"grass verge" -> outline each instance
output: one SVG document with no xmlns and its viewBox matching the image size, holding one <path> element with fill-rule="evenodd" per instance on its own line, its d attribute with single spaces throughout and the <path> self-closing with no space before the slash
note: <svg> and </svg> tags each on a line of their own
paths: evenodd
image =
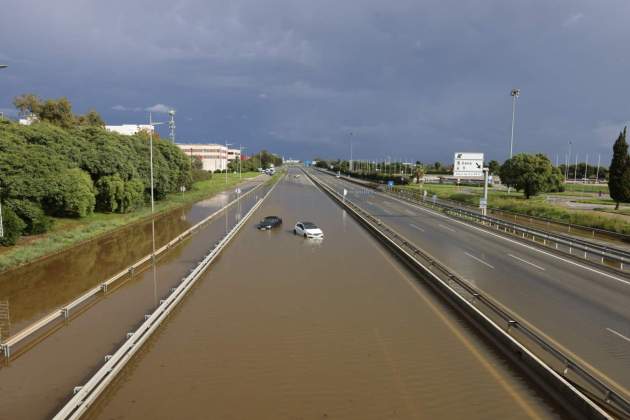
<svg viewBox="0 0 630 420">
<path fill-rule="evenodd" d="M 488 201 L 489 207 L 510 212 L 553 220 L 588 227 L 602 229 L 625 234 L 630 234 L 630 223 L 611 214 L 596 214 L 588 210 L 571 210 L 564 207 L 546 202 L 543 195 L 526 200 L 521 193 L 508 196 L 505 192 L 493 191 L 489 190 Z M 478 187 L 459 187 L 453 185 L 425 184 L 425 188 L 429 197 L 434 194 L 443 199 L 447 199 L 478 207 L 482 189 Z M 417 185 L 400 187 L 417 190 L 422 187 Z M 591 201 L 606 201 L 594 199 Z"/>
<path fill-rule="evenodd" d="M 82 219 L 72 219 L 60 218 L 56 219 L 53 228 L 46 234 L 21 238 L 15 246 L 0 249 L 0 272 L 10 269 L 59 252 L 87 241 L 92 240 L 118 229 L 146 219 L 151 215 L 151 206 L 145 206 L 133 212 L 125 214 L 109 213 L 95 213 Z M 225 175 L 216 174 L 212 179 L 195 183 L 190 191 L 183 194 L 179 193 L 169 194 L 166 198 L 155 203 L 155 213 L 161 213 L 170 211 L 201 200 L 233 187 L 241 182 L 238 174 L 228 174 L 228 181 L 226 185 Z M 257 172 L 242 173 L 243 180 L 258 176 Z"/>
</svg>

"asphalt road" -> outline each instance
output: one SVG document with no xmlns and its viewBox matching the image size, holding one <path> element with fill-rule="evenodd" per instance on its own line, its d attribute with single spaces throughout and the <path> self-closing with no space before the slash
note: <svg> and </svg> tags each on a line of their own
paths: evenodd
<svg viewBox="0 0 630 420">
<path fill-rule="evenodd" d="M 450 268 L 457 274 L 502 304 L 536 330 L 571 354 L 625 396 L 630 398 L 630 280 L 552 254 L 522 242 L 501 236 L 432 211 L 362 187 L 353 183 L 311 170 L 312 174 L 340 192 L 347 189 L 347 198 L 380 219 L 419 247 Z"/>
<path fill-rule="evenodd" d="M 547 402 L 545 395 L 511 368 L 511 363 L 480 339 L 472 327 L 441 302 L 345 212 L 295 169 L 289 169 L 289 173 L 195 286 L 180 307 L 166 321 L 85 418 L 218 419 L 453 419 L 556 418 L 565 415 Z M 324 240 L 310 240 L 294 235 L 292 229 L 297 220 L 309 220 L 323 228 Z M 283 219 L 282 225 L 264 233 L 255 229 L 255 222 L 270 214 Z"/>
</svg>

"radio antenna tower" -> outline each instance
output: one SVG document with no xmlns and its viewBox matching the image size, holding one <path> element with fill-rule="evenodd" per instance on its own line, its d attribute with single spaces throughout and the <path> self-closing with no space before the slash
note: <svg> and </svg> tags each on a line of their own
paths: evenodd
<svg viewBox="0 0 630 420">
<path fill-rule="evenodd" d="M 168 124 L 170 131 L 170 137 L 173 144 L 175 143 L 175 129 L 176 127 L 174 118 L 175 114 L 175 110 L 171 109 L 168 113 L 170 117 L 169 123 Z"/>
</svg>

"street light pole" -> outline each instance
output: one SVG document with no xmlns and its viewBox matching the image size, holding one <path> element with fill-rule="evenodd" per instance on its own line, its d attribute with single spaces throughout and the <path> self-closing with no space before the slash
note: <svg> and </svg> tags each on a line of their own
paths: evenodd
<svg viewBox="0 0 630 420">
<path fill-rule="evenodd" d="M 596 173 L 596 179 L 595 183 L 598 184 L 599 184 L 599 171 L 601 156 L 601 154 L 598 154 L 598 161 Z"/>
<path fill-rule="evenodd" d="M 349 169 L 352 174 L 353 168 L 353 143 L 352 139 L 353 133 L 351 132 L 349 133 L 350 139 L 350 156 Z"/>
<path fill-rule="evenodd" d="M 4 236 L 3 218 L 2 215 L 2 207 L 1 203 L 2 197 L 0 193 L 0 238 L 3 238 Z M 4 64 L 0 64 L 0 69 L 3 69 L 8 67 L 8 65 Z"/>
<path fill-rule="evenodd" d="M 510 156 L 509 154 L 510 159 L 512 158 L 513 154 L 513 144 L 514 136 L 515 116 L 516 100 L 520 95 L 520 89 L 515 88 L 511 90 L 511 95 L 513 99 L 512 108 L 512 123 L 511 128 L 510 149 Z"/>
<path fill-rule="evenodd" d="M 240 145 L 239 150 L 239 180 L 242 180 L 242 156 L 243 150 L 247 148 L 248 147 L 242 147 L 244 146 Z"/>
<path fill-rule="evenodd" d="M 568 143 L 569 149 L 568 155 L 566 160 L 565 177 L 565 182 L 568 178 L 569 174 L 569 164 L 571 160 L 571 151 L 572 143 L 569 139 Z"/>
<path fill-rule="evenodd" d="M 155 246 L 155 230 L 154 207 L 154 179 L 153 156 L 153 131 L 155 126 L 158 125 L 163 124 L 163 122 L 154 122 L 152 119 L 152 113 L 149 112 L 149 127 L 150 165 L 150 185 L 151 207 L 152 236 L 152 257 L 153 275 L 154 297 L 154 303 L 157 307 L 157 273 L 156 269 Z"/>
<path fill-rule="evenodd" d="M 227 139 L 225 142 L 226 151 L 226 155 L 225 174 L 225 181 L 227 186 L 228 180 L 228 163 L 229 151 L 228 147 L 232 145 L 233 144 L 227 143 Z"/>
</svg>

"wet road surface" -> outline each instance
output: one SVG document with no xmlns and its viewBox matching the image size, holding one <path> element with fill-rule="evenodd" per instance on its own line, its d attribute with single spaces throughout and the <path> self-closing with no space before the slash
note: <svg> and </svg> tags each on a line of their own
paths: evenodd
<svg viewBox="0 0 630 420">
<path fill-rule="evenodd" d="M 226 233 L 226 221 L 230 229 L 269 187 L 265 186 L 255 192 L 243 198 L 226 212 L 221 213 L 189 238 L 157 260 L 155 275 L 150 265 L 104 298 L 98 300 L 85 311 L 54 332 L 28 351 L 17 350 L 8 365 L 0 365 L 0 419 L 30 419 L 49 418 L 71 397 L 73 387 L 83 384 L 91 374 L 103 364 L 105 355 L 113 353 L 125 338 L 127 332 L 133 331 L 158 304 L 159 300 L 187 274 L 219 239 Z"/>
<path fill-rule="evenodd" d="M 578 360 L 592 372 L 623 395 L 630 399 L 630 279 L 587 267 L 519 243 L 512 239 L 506 239 L 429 210 L 396 199 L 333 176 L 312 172 L 339 192 L 348 190 L 348 199 L 374 215 L 463 278 L 486 293 Z"/>
<path fill-rule="evenodd" d="M 511 369 L 510 365 L 472 332 L 466 323 L 452 314 L 350 217 L 304 177 L 295 178 L 291 171 L 172 315 L 139 352 L 86 417 L 102 419 L 136 418 L 239 419 L 311 419 L 332 418 L 355 419 L 429 419 L 552 418 L 560 415 L 540 392 Z M 316 222 L 323 230 L 326 238 L 319 242 L 294 236 L 291 229 L 298 218 Z M 278 215 L 285 221 L 281 228 L 267 232 L 256 231 L 255 221 L 267 215 Z"/>
</svg>

